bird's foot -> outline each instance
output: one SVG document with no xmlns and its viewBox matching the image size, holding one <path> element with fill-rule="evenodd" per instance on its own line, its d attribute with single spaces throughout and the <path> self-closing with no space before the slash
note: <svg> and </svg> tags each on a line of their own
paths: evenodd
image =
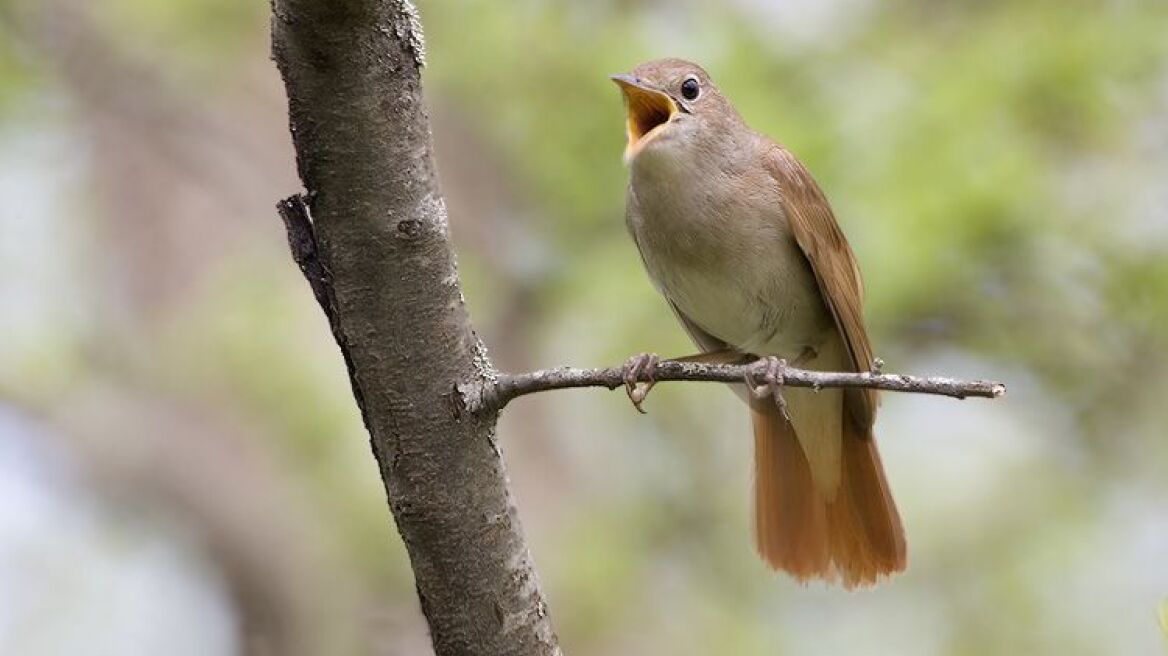
<svg viewBox="0 0 1168 656">
<path fill-rule="evenodd" d="M 656 367 L 660 360 L 658 354 L 648 353 L 642 353 L 629 358 L 622 367 L 623 379 L 628 397 L 637 411 L 643 414 L 648 414 L 641 405 L 656 382 L 654 378 Z"/>
<path fill-rule="evenodd" d="M 772 398 L 786 420 L 790 421 L 787 405 L 782 393 L 784 384 L 784 372 L 788 363 L 783 359 L 773 356 L 766 356 L 758 360 L 755 365 L 745 376 L 745 381 L 753 397 L 757 399 Z"/>
</svg>

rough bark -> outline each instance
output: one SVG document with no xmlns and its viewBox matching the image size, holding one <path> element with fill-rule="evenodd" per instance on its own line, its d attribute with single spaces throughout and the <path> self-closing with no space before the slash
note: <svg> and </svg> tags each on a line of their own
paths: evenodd
<svg viewBox="0 0 1168 656">
<path fill-rule="evenodd" d="M 447 232 L 446 210 L 435 181 L 428 121 L 421 90 L 422 40 L 415 10 L 408 2 L 383 0 L 273 0 L 273 53 L 288 90 L 291 128 L 308 211 L 294 198 L 280 205 L 296 257 L 324 309 L 349 368 L 353 390 L 369 433 L 391 510 L 409 554 L 421 604 L 437 654 L 532 655 L 558 654 L 559 650 L 509 491 L 495 435 L 495 413 L 465 413 L 456 383 L 490 377 L 490 366 L 468 320 Z"/>
</svg>

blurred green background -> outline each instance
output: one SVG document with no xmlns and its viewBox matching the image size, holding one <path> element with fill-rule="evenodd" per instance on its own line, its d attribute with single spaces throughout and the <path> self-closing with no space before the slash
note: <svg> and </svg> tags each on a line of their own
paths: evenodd
<svg viewBox="0 0 1168 656">
<path fill-rule="evenodd" d="M 633 352 L 689 353 L 690 345 L 648 282 L 623 225 L 623 107 L 607 75 L 671 54 L 701 61 L 751 124 L 788 145 L 807 163 L 831 198 L 866 274 L 870 328 L 888 371 L 1004 379 L 1011 395 L 993 403 L 886 394 L 877 433 L 909 536 L 909 572 L 873 590 L 851 593 L 774 576 L 753 555 L 748 528 L 750 439 L 747 414 L 733 395 L 712 385 L 661 385 L 638 416 L 619 392 L 560 392 L 517 400 L 499 428 L 521 516 L 567 654 L 1151 654 L 1165 649 L 1158 614 L 1168 591 L 1168 5 L 1161 0 L 995 2 L 902 0 L 496 2 L 436 0 L 420 3 L 430 54 L 425 76 L 441 175 L 471 314 L 500 368 L 616 364 Z M 409 572 L 334 343 L 288 252 L 272 203 L 297 189 L 282 86 L 267 54 L 267 3 L 232 0 L 0 0 L 0 475 L 0 654 L 427 654 L 430 648 Z"/>
</svg>

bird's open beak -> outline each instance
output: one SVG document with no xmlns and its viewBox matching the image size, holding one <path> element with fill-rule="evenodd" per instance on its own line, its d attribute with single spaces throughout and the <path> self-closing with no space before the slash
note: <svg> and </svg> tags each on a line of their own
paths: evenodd
<svg viewBox="0 0 1168 656">
<path fill-rule="evenodd" d="M 626 129 L 627 141 L 624 157 L 626 164 L 676 115 L 681 111 L 679 105 L 667 94 L 630 75 L 611 75 L 612 80 L 620 87 L 624 97 L 627 111 Z"/>
</svg>

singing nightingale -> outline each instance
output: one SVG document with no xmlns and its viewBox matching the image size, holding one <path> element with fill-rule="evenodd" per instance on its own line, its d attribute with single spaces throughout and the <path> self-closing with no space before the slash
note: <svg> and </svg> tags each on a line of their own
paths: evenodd
<svg viewBox="0 0 1168 656">
<path fill-rule="evenodd" d="M 757 550 L 766 563 L 802 581 L 819 578 L 851 587 L 869 585 L 906 567 L 906 546 L 901 522 L 889 490 L 872 432 L 878 400 L 874 389 L 781 389 L 779 358 L 802 368 L 830 371 L 869 371 L 874 359 L 863 317 L 861 279 L 856 259 L 821 189 L 801 162 L 786 148 L 749 127 L 700 66 L 677 58 L 642 63 L 627 74 L 611 76 L 623 93 L 626 107 L 627 224 L 651 280 L 702 353 L 684 359 L 741 363 L 768 358 L 766 382 L 775 396 L 753 394 L 754 385 L 736 386 L 751 408 L 754 438 L 755 535 Z M 640 377 L 649 356 L 640 356 L 625 366 L 629 382 Z M 638 409 L 643 395 L 632 394 Z"/>
</svg>

